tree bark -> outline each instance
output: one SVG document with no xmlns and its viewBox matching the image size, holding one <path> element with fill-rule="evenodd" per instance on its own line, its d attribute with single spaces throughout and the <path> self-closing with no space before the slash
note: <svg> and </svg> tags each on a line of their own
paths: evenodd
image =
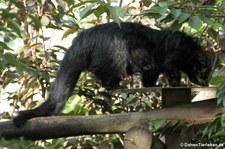
<svg viewBox="0 0 225 149">
<path fill-rule="evenodd" d="M 34 118 L 30 120 L 21 128 L 17 128 L 13 125 L 12 121 L 2 122 L 0 124 L 0 136 L 8 139 L 22 137 L 29 139 L 36 140 L 53 138 L 73 136 L 93 134 L 102 134 L 123 133 L 127 132 L 131 128 L 135 126 L 147 126 L 149 122 L 150 122 L 156 119 L 177 120 L 186 121 L 191 122 L 195 124 L 201 124 L 211 120 L 214 115 L 218 113 L 223 111 L 223 106 L 217 106 L 216 99 L 211 99 L 213 100 L 204 101 L 183 105 L 145 112 L 138 112 L 117 114 L 105 115 L 78 116 L 58 116 L 44 117 Z"/>
</svg>

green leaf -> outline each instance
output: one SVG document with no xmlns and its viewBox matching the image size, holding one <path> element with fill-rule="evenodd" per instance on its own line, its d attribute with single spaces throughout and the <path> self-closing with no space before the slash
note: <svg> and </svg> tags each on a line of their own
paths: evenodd
<svg viewBox="0 0 225 149">
<path fill-rule="evenodd" d="M 132 96 L 128 98 L 127 98 L 125 102 L 125 105 L 127 105 L 135 101 L 137 101 L 138 97 L 136 96 Z"/>
<path fill-rule="evenodd" d="M 162 126 L 166 124 L 167 121 L 164 119 L 158 119 L 153 122 L 156 129 L 157 130 L 162 127 Z"/>
<path fill-rule="evenodd" d="M 176 20 L 179 16 L 180 16 L 182 12 L 181 13 L 181 9 L 173 9 L 175 8 L 171 9 L 171 12 L 174 16 Z"/>
<path fill-rule="evenodd" d="M 66 38 L 67 37 L 71 34 L 75 33 L 79 28 L 78 26 L 74 26 L 73 28 L 69 28 L 69 29 L 65 31 L 62 37 L 62 39 Z"/>
<path fill-rule="evenodd" d="M 189 26 L 196 30 L 199 30 L 201 28 L 202 24 L 202 22 L 198 16 L 191 16 L 188 21 Z"/>
<path fill-rule="evenodd" d="M 191 14 L 183 12 L 182 11 L 178 18 L 180 24 L 181 23 L 182 23 L 188 19 L 191 15 Z"/>
<path fill-rule="evenodd" d="M 218 132 L 210 137 L 214 138 L 216 137 L 220 137 L 224 136 L 225 132 L 225 130 L 222 130 Z"/>
<path fill-rule="evenodd" d="M 122 17 L 122 19 L 125 15 L 125 14 L 124 10 L 120 7 L 116 6 L 117 7 L 112 7 L 112 5 L 109 9 L 111 17 L 120 27 L 120 17 Z"/>
<path fill-rule="evenodd" d="M 216 30 L 221 29 L 219 28 L 224 28 L 224 25 L 217 22 L 215 22 L 212 26 L 213 29 Z"/>
<path fill-rule="evenodd" d="M 99 2 L 99 0 L 87 0 L 85 1 L 84 1 L 72 6 L 71 8 L 73 9 L 74 8 L 79 7 L 87 3 L 90 3 Z"/>
<path fill-rule="evenodd" d="M 8 18 L 12 19 L 17 17 L 19 15 L 16 13 L 10 13 L 8 10 L 4 9 L 0 9 L 1 12 L 2 10 L 1 16 L 3 20 L 10 19 Z"/>
<path fill-rule="evenodd" d="M 11 28 L 21 39 L 22 37 L 20 27 L 20 26 L 16 21 L 11 19 L 7 19 L 7 23 L 9 28 Z"/>
<path fill-rule="evenodd" d="M 8 45 L 3 42 L 0 41 L 0 49 L 1 49 L 14 50 L 9 47 L 8 46 Z"/>
<path fill-rule="evenodd" d="M 98 18 L 104 13 L 108 10 L 109 9 L 107 9 L 101 5 L 95 9 L 94 13 L 97 18 Z"/>
<path fill-rule="evenodd" d="M 158 11 L 159 11 L 159 14 L 163 16 L 164 15 L 167 13 L 168 7 L 160 7 Z"/>
<path fill-rule="evenodd" d="M 152 122 L 149 127 L 151 128 L 148 128 L 152 131 L 156 131 L 166 124 L 168 122 L 164 119 L 157 119 L 153 121 Z"/>
<path fill-rule="evenodd" d="M 217 85 L 223 82 L 225 82 L 225 76 L 217 76 L 213 77 L 210 81 L 210 84 L 215 85 Z"/>
<path fill-rule="evenodd" d="M 39 30 L 42 26 L 40 19 L 35 16 L 30 15 L 29 17 L 31 18 L 32 22 L 31 22 L 36 30 Z"/>
<path fill-rule="evenodd" d="M 225 98 L 225 90 L 221 90 L 223 91 L 218 92 L 218 95 L 217 104 L 222 104 L 220 103 L 224 104 Z"/>
<path fill-rule="evenodd" d="M 169 14 L 171 15 L 164 15 L 160 22 L 166 23 L 164 24 L 170 23 L 174 21 L 174 19 L 173 15 Z M 162 17 L 161 15 L 160 17 Z M 164 18 L 164 16 L 165 16 L 165 17 Z"/>
<path fill-rule="evenodd" d="M 46 26 L 49 25 L 50 22 L 50 19 L 47 16 L 43 16 L 41 17 L 41 23 L 43 26 Z M 40 24 L 39 24 L 40 25 Z M 41 27 L 41 26 L 40 27 Z"/>
<path fill-rule="evenodd" d="M 182 24 L 183 23 L 179 23 L 177 20 L 175 21 L 174 22 L 171 26 L 171 30 L 173 31 L 177 31 L 181 28 Z"/>
<path fill-rule="evenodd" d="M 69 98 L 67 103 L 66 104 L 65 108 L 63 109 L 62 113 L 67 114 L 73 113 L 74 114 L 78 114 L 82 109 L 80 108 L 82 108 L 80 104 L 81 104 L 84 99 L 84 96 L 80 96 L 76 94 L 73 95 Z"/>
<path fill-rule="evenodd" d="M 97 2 L 93 3 L 83 9 L 80 13 L 80 18 L 82 19 L 86 17 L 92 13 L 89 13 L 91 10 L 97 3 L 95 3 Z"/>
<path fill-rule="evenodd" d="M 21 1 L 13 0 L 9 0 L 14 4 L 15 4 L 16 7 L 21 9 L 24 8 L 24 3 Z"/>
<path fill-rule="evenodd" d="M 52 47 L 56 47 L 63 50 L 63 51 L 67 51 L 67 48 L 59 45 L 55 45 Z"/>
<path fill-rule="evenodd" d="M 168 6 L 167 2 L 160 2 L 157 4 L 161 7 L 167 7 Z"/>
<path fill-rule="evenodd" d="M 223 81 L 217 85 L 217 90 L 220 91 L 224 90 L 225 88 L 225 82 Z"/>
<path fill-rule="evenodd" d="M 159 11 L 161 7 L 160 7 L 156 5 L 152 7 L 148 10 L 146 10 L 143 12 L 150 13 L 159 13 Z"/>
<path fill-rule="evenodd" d="M 172 6 L 178 3 L 174 1 L 166 1 L 164 0 L 163 2 L 160 2 L 157 4 L 161 7 L 167 7 Z"/>
<path fill-rule="evenodd" d="M 214 24 L 215 20 L 216 19 L 212 18 L 201 16 L 200 19 L 205 23 L 210 26 L 212 26 Z"/>
<path fill-rule="evenodd" d="M 171 134 L 171 132 L 175 131 L 180 125 L 181 122 L 179 121 L 171 121 L 169 122 L 164 126 L 163 130 L 162 135 L 166 135 Z"/>
</svg>

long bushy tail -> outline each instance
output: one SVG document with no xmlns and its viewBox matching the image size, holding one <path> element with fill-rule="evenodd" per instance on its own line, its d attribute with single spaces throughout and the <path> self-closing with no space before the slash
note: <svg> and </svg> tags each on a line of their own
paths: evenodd
<svg viewBox="0 0 225 149">
<path fill-rule="evenodd" d="M 64 58 L 61 63 L 60 68 L 57 75 L 55 80 L 51 87 L 49 94 L 49 95 L 46 101 L 38 107 L 34 109 L 22 111 L 18 112 L 18 114 L 13 120 L 14 124 L 18 127 L 22 125 L 28 120 L 35 117 L 39 117 L 46 116 L 55 115 L 59 113 L 61 111 L 67 100 L 70 96 L 79 78 L 80 74 L 84 69 L 85 71 L 85 63 L 87 62 L 83 54 L 79 53 L 80 50 L 74 51 L 76 50 L 72 49 L 76 47 L 71 47 L 67 52 L 64 57 Z"/>
</svg>

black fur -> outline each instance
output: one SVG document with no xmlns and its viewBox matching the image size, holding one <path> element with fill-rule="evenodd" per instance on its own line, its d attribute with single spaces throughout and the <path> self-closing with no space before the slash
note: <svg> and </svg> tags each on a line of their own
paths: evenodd
<svg viewBox="0 0 225 149">
<path fill-rule="evenodd" d="M 101 81 L 102 85 L 108 89 L 113 89 L 118 88 L 120 80 L 126 76 L 138 72 L 142 74 L 143 86 L 148 87 L 154 85 L 160 73 L 165 73 L 171 86 L 179 86 L 181 77 L 180 71 L 186 73 L 192 82 L 201 85 L 207 85 L 207 83 L 211 69 L 211 62 L 206 52 L 201 49 L 201 48 L 192 38 L 181 32 L 173 32 L 169 30 L 157 30 L 135 23 L 121 23 L 121 28 L 115 23 L 109 23 L 107 24 L 99 25 L 82 32 L 75 39 L 71 47 L 70 47 L 61 63 L 60 69 L 54 82 L 52 85 L 47 101 L 35 109 L 19 112 L 19 115 L 14 118 L 14 122 L 16 126 L 20 126 L 33 117 L 48 116 L 58 114 L 71 94 L 75 86 L 81 72 L 88 70 L 95 74 L 96 78 Z"/>
</svg>

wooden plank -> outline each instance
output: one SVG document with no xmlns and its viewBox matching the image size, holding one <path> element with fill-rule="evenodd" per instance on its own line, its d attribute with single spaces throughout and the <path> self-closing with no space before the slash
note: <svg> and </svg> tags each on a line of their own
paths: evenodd
<svg viewBox="0 0 225 149">
<path fill-rule="evenodd" d="M 117 94 L 124 93 L 138 93 L 136 92 L 140 93 L 153 92 L 161 92 L 163 88 L 164 89 L 169 88 L 176 90 L 177 88 L 178 90 L 181 89 L 185 89 L 190 88 L 192 92 L 208 91 L 216 91 L 217 87 L 149 87 L 147 88 L 128 89 L 119 89 L 110 91 L 111 94 L 114 94 L 119 93 Z"/>
</svg>

